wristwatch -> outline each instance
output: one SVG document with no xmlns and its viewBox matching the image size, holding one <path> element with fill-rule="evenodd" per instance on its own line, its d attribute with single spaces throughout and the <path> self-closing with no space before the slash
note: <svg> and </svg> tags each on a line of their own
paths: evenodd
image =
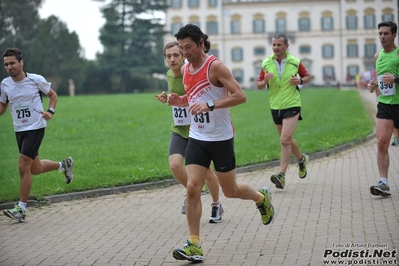
<svg viewBox="0 0 399 266">
<path fill-rule="evenodd" d="M 395 78 L 394 82 L 397 83 L 399 83 L 399 77 L 395 77 Z"/>
<path fill-rule="evenodd" d="M 53 107 L 49 107 L 47 111 L 48 112 L 50 112 L 53 116 L 55 113 L 55 109 Z"/>
<path fill-rule="evenodd" d="M 214 110 L 215 105 L 214 101 L 211 100 L 207 102 L 208 109 L 209 107 L 211 112 L 212 111 Z"/>
<path fill-rule="evenodd" d="M 303 85 L 304 84 L 304 80 L 301 76 L 300 80 L 300 84 Z"/>
</svg>

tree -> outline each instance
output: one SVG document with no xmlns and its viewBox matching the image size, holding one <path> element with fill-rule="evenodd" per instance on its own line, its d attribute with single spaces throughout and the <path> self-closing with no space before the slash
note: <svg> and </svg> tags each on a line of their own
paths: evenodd
<svg viewBox="0 0 399 266">
<path fill-rule="evenodd" d="M 112 87 L 111 80 L 111 75 L 103 68 L 101 68 L 97 61 L 88 61 L 87 66 L 85 73 L 85 81 L 83 84 L 83 93 L 86 94 L 104 94 L 109 92 L 111 87 Z"/>
<path fill-rule="evenodd" d="M 107 21 L 100 31 L 100 40 L 104 47 L 104 52 L 98 55 L 100 66 L 116 77 L 111 79 L 117 81 L 119 92 L 126 92 L 129 82 L 133 83 L 134 75 L 150 76 L 154 73 L 164 73 L 165 71 L 162 54 L 163 48 L 162 40 L 165 33 L 159 18 L 154 17 L 154 11 L 165 11 L 167 8 L 167 0 L 112 0 L 100 10 Z M 99 2 L 103 2 L 106 0 L 94 0 Z"/>
<path fill-rule="evenodd" d="M 78 37 L 75 32 L 69 32 L 65 23 L 60 21 L 57 17 L 51 16 L 44 20 L 39 19 L 38 11 L 43 0 L 2 0 L 0 3 L 0 30 L 2 34 L 0 36 L 0 46 L 1 52 L 10 47 L 17 47 L 23 51 L 24 69 L 29 72 L 41 74 L 47 79 L 52 82 L 52 88 L 61 94 L 68 94 L 68 79 L 73 79 L 78 92 L 84 80 L 85 61 L 84 61 Z M 2 79 L 7 76 L 5 69 L 1 68 L 0 73 Z"/>
<path fill-rule="evenodd" d="M 18 47 L 24 51 L 27 50 L 29 46 L 35 38 L 36 29 L 40 20 L 38 13 L 38 10 L 43 0 L 1 0 L 0 3 L 0 48 L 2 53 L 7 47 Z M 7 74 L 3 67 L 0 72 L 1 76 L 5 77 Z M 30 58 L 33 55 L 27 53 L 26 59 Z"/>
<path fill-rule="evenodd" d="M 36 55 L 28 63 L 31 70 L 40 70 L 40 73 L 52 82 L 52 87 L 60 94 L 68 94 L 68 80 L 73 79 L 77 89 L 76 93 L 78 93 L 84 81 L 85 60 L 83 58 L 82 49 L 79 42 L 78 35 L 74 32 L 69 32 L 66 24 L 54 16 L 51 16 L 46 19 L 40 21 L 37 28 L 36 37 L 30 46 L 30 51 Z"/>
</svg>

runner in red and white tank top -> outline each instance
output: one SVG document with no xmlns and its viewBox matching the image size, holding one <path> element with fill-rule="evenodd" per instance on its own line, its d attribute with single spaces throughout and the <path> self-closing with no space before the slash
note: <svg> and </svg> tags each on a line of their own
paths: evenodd
<svg viewBox="0 0 399 266">
<path fill-rule="evenodd" d="M 187 95 L 182 96 L 171 92 L 167 97 L 168 104 L 182 106 L 189 104 L 189 110 L 191 114 L 191 121 L 189 139 L 186 150 L 185 159 L 187 174 L 187 189 L 186 214 L 189 232 L 189 238 L 184 248 L 177 248 L 172 251 L 173 257 L 178 260 L 187 260 L 195 262 L 203 262 L 203 252 L 201 247 L 200 228 L 202 202 L 201 197 L 201 189 L 209 166 L 212 162 L 224 195 L 230 198 L 239 198 L 245 200 L 253 200 L 260 212 L 262 223 L 266 225 L 272 223 L 274 216 L 274 208 L 271 202 L 271 192 L 266 186 L 257 191 L 246 183 L 236 181 L 236 162 L 234 148 L 233 126 L 231 121 L 229 108 L 246 102 L 246 95 L 239 84 L 234 78 L 229 68 L 215 57 L 206 55 L 204 51 L 210 47 L 207 35 L 203 33 L 197 25 L 187 24 L 178 31 L 175 35 L 184 56 L 189 62 L 182 70 L 184 87 Z"/>
<path fill-rule="evenodd" d="M 189 137 L 199 140 L 206 141 L 221 141 L 231 139 L 234 134 L 233 126 L 231 121 L 230 108 L 223 108 L 221 109 L 214 109 L 213 111 L 203 112 L 196 115 L 192 115 Z M 227 89 L 223 87 L 217 87 L 210 82 L 208 74 L 210 65 L 214 60 L 218 60 L 215 56 L 211 55 L 206 60 L 202 66 L 196 71 L 192 73 L 189 70 L 190 62 L 185 67 L 183 81 L 188 100 L 189 105 L 199 102 L 205 103 L 212 100 L 215 101 L 226 98 L 228 93 Z"/>
</svg>

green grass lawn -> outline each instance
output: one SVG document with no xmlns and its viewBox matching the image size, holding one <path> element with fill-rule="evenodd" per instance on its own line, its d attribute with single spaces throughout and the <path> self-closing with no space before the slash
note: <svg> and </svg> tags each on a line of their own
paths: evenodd
<svg viewBox="0 0 399 266">
<path fill-rule="evenodd" d="M 45 137 L 39 152 L 41 159 L 61 160 L 70 155 L 75 159 L 75 179 L 73 183 L 66 185 L 62 174 L 56 171 L 33 177 L 32 199 L 39 199 L 44 196 L 100 188 L 112 187 L 172 178 L 168 165 L 168 147 L 172 120 L 170 107 L 159 103 L 152 94 L 114 95 L 59 97 L 56 114 L 48 124 Z M 303 89 L 302 94 L 302 115 L 304 120 L 299 122 L 294 136 L 303 152 L 308 153 L 324 150 L 364 137 L 372 133 L 374 126 L 356 90 L 319 89 Z M 247 103 L 232 108 L 232 117 L 236 131 L 235 143 L 237 166 L 249 165 L 278 159 L 280 151 L 279 138 L 270 114 L 268 91 L 246 91 Z M 8 110 L 0 119 L 0 140 L 1 144 L 0 157 L 0 203 L 19 200 L 18 153 L 10 114 Z"/>
</svg>

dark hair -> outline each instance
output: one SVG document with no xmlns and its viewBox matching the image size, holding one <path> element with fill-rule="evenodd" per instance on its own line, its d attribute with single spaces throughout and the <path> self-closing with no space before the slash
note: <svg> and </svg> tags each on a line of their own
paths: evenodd
<svg viewBox="0 0 399 266">
<path fill-rule="evenodd" d="M 16 48 L 7 48 L 3 53 L 3 59 L 4 57 L 15 56 L 18 61 L 21 62 L 22 58 L 22 51 L 20 49 Z"/>
<path fill-rule="evenodd" d="M 210 46 L 211 48 L 210 42 L 206 39 L 208 39 L 208 35 L 204 34 L 204 52 L 207 53 L 210 51 Z"/>
<path fill-rule="evenodd" d="M 288 44 L 288 39 L 286 35 L 282 34 L 275 34 L 273 37 L 273 39 L 278 39 L 283 38 L 284 40 L 284 44 Z"/>
<path fill-rule="evenodd" d="M 199 27 L 193 24 L 188 24 L 183 27 L 174 35 L 177 40 L 183 39 L 190 38 L 198 45 L 200 45 L 200 39 L 202 38 L 204 42 L 204 53 L 208 53 L 210 49 L 210 43 L 208 40 L 208 35 L 204 34 Z"/>
<path fill-rule="evenodd" d="M 378 24 L 378 29 L 380 29 L 380 27 L 390 27 L 391 31 L 391 33 L 392 35 L 397 33 L 397 24 L 395 22 L 391 21 L 384 21 Z"/>
<path fill-rule="evenodd" d="M 166 50 L 171 48 L 175 46 L 178 46 L 180 53 L 182 54 L 179 44 L 177 41 L 173 41 L 168 43 L 167 43 L 164 48 L 163 55 L 164 53 L 164 57 L 166 57 Z"/>
</svg>

